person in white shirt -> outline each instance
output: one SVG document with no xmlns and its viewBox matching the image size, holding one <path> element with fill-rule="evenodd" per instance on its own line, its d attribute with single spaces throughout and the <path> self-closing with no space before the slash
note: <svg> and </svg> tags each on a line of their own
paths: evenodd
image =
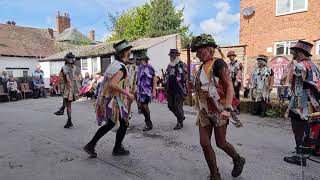
<svg viewBox="0 0 320 180">
<path fill-rule="evenodd" d="M 18 88 L 16 80 L 11 76 L 10 76 L 7 83 L 7 89 L 12 100 L 15 101 L 17 100 L 17 95 L 19 91 Z"/>
</svg>

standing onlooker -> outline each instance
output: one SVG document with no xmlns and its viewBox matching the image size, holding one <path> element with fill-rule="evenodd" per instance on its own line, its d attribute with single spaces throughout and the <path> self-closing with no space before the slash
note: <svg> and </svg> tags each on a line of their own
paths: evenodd
<svg viewBox="0 0 320 180">
<path fill-rule="evenodd" d="M 230 60 L 229 66 L 230 74 L 232 80 L 235 93 L 235 97 L 239 100 L 240 100 L 240 91 L 242 84 L 242 75 L 243 67 L 242 63 L 235 59 L 237 55 L 236 55 L 235 51 L 229 51 L 227 54 L 227 56 Z M 237 108 L 237 111 L 239 114 L 240 110 L 240 104 Z"/>
<path fill-rule="evenodd" d="M 17 95 L 19 92 L 16 80 L 11 76 L 10 76 L 7 82 L 7 89 L 9 93 L 10 97 L 13 101 L 16 101 L 17 99 Z"/>
<path fill-rule="evenodd" d="M 261 115 L 263 118 L 267 109 L 267 103 L 270 99 L 270 92 L 272 91 L 274 80 L 274 74 L 273 70 L 269 67 L 268 66 L 267 61 L 268 63 L 268 57 L 264 55 L 259 55 L 257 59 L 258 63 L 258 68 L 253 72 L 251 77 L 252 93 L 253 100 L 255 101 L 255 105 L 256 109 L 255 115 Z"/>
<path fill-rule="evenodd" d="M 168 55 L 170 56 L 170 62 L 166 70 L 166 75 L 165 79 L 166 85 L 165 84 L 168 103 L 168 107 L 172 113 L 176 116 L 177 120 L 177 124 L 174 128 L 174 130 L 178 130 L 182 128 L 183 126 L 183 122 L 185 119 L 183 107 L 183 103 L 185 98 L 187 94 L 186 84 L 187 80 L 187 68 L 186 64 L 181 61 L 180 58 L 180 51 L 179 53 L 177 49 L 170 49 L 170 51 Z"/>
</svg>

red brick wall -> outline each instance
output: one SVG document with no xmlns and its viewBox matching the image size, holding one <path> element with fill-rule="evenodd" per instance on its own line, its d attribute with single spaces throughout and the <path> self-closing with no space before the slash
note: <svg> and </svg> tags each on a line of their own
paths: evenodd
<svg viewBox="0 0 320 180">
<path fill-rule="evenodd" d="M 302 39 L 306 40 L 315 44 L 313 41 L 320 38 L 320 0 L 309 0 L 308 11 L 280 16 L 276 16 L 276 0 L 240 0 L 241 17 L 240 18 L 240 44 L 248 45 L 247 50 L 247 54 L 248 58 L 254 57 L 260 54 L 265 54 L 269 56 L 273 56 L 273 53 L 267 53 L 267 47 L 274 47 L 274 42 L 279 41 L 297 40 Z M 248 19 L 244 18 L 243 13 L 243 8 L 254 6 L 256 11 L 252 17 Z M 313 50 L 313 55 L 315 52 L 315 47 Z"/>
</svg>

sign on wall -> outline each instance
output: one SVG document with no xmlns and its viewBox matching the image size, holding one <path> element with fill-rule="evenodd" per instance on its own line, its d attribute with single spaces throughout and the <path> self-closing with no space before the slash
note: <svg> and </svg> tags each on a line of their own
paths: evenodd
<svg viewBox="0 0 320 180">
<path fill-rule="evenodd" d="M 281 86 L 280 84 L 280 80 L 287 71 L 288 70 L 287 67 L 290 62 L 287 58 L 282 56 L 278 56 L 271 60 L 270 65 L 271 63 L 271 68 L 273 69 L 274 73 L 274 86 Z"/>
</svg>

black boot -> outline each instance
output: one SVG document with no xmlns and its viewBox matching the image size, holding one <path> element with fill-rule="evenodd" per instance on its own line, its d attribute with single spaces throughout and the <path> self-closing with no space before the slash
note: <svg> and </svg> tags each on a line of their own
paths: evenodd
<svg viewBox="0 0 320 180">
<path fill-rule="evenodd" d="M 91 157 L 92 158 L 96 158 L 97 157 L 97 153 L 95 151 L 95 145 L 93 145 L 89 143 L 87 145 L 83 147 L 83 151 L 84 149 Z"/>
<path fill-rule="evenodd" d="M 68 117 L 68 120 L 64 127 L 65 128 L 69 128 L 73 126 L 73 124 L 70 117 L 69 119 Z"/>
<path fill-rule="evenodd" d="M 146 122 L 146 123 L 144 127 L 143 131 L 148 131 L 152 130 L 153 127 L 152 122 Z"/>
<path fill-rule="evenodd" d="M 284 158 L 283 160 L 288 163 L 293 164 L 300 165 L 301 167 L 301 159 L 302 161 L 302 165 L 305 166 L 306 166 L 306 159 L 304 158 L 302 158 L 298 156 L 292 156 L 290 157 L 284 157 Z"/>
<path fill-rule="evenodd" d="M 54 113 L 55 115 L 60 116 L 64 114 L 64 110 L 60 109 L 60 110 Z"/>
<path fill-rule="evenodd" d="M 126 150 L 123 146 L 122 144 L 121 146 L 117 147 L 115 146 L 113 150 L 113 153 L 111 153 L 115 156 L 119 156 L 128 155 L 130 154 L 130 151 Z"/>
<path fill-rule="evenodd" d="M 179 124 L 178 122 L 175 128 L 174 126 L 174 130 L 178 130 L 183 128 L 183 122 L 179 122 Z"/>
<path fill-rule="evenodd" d="M 232 175 L 233 177 L 237 177 L 240 176 L 243 170 L 243 169 L 245 162 L 245 158 L 241 157 L 240 158 L 239 160 L 233 160 L 234 166 L 232 171 Z"/>
</svg>

